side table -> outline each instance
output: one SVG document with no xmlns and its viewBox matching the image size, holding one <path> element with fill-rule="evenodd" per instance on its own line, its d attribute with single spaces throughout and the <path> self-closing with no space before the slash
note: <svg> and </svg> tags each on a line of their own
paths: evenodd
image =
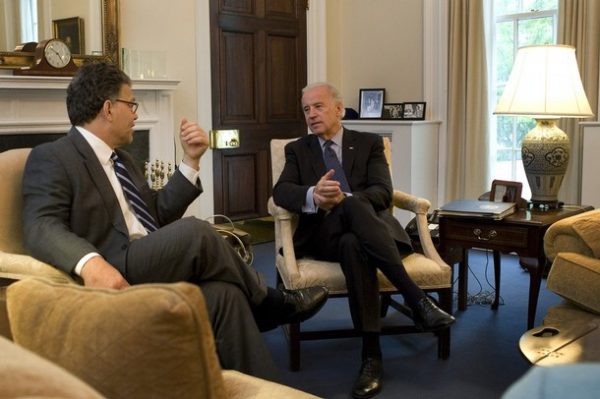
<svg viewBox="0 0 600 399">
<path fill-rule="evenodd" d="M 483 217 L 439 216 L 440 234 L 440 253 L 444 260 L 451 265 L 455 263 L 455 255 L 458 247 L 462 253 L 458 273 L 458 310 L 466 310 L 468 283 L 468 249 L 475 248 L 494 250 L 494 269 L 496 296 L 493 307 L 497 307 L 500 287 L 500 253 L 509 253 L 514 252 L 526 260 L 523 264 L 530 274 L 529 299 L 527 321 L 527 329 L 534 327 L 535 317 L 542 277 L 547 261 L 544 251 L 543 239 L 546 231 L 550 225 L 561 219 L 593 209 L 591 206 L 565 205 L 562 208 L 548 210 L 528 209 L 519 210 L 500 220 L 495 220 Z"/>
</svg>

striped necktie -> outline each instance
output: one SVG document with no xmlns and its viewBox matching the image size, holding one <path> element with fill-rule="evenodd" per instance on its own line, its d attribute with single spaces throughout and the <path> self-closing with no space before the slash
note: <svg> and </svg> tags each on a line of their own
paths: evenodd
<svg viewBox="0 0 600 399">
<path fill-rule="evenodd" d="M 132 181 L 128 172 L 124 165 L 115 152 L 113 152 L 110 159 L 113 161 L 115 173 L 123 189 L 125 196 L 132 206 L 138 219 L 146 229 L 150 233 L 157 230 L 158 227 L 145 202 L 141 197 L 141 195 L 139 191 Z"/>
<path fill-rule="evenodd" d="M 349 185 L 344 171 L 335 152 L 331 147 L 333 141 L 329 140 L 324 143 L 323 157 L 325 165 L 327 170 L 334 169 L 335 171 L 333 179 L 340 182 L 340 188 L 342 192 L 348 193 L 352 192 Z"/>
</svg>

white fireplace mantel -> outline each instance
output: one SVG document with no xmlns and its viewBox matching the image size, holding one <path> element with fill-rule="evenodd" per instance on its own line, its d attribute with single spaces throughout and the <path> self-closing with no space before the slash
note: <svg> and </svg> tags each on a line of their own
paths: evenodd
<svg viewBox="0 0 600 399">
<path fill-rule="evenodd" d="M 71 77 L 49 77 L 0 75 L 0 135 L 14 134 L 67 133 L 71 127 L 66 110 L 66 89 L 71 80 Z M 174 80 L 133 80 L 132 86 L 136 100 L 140 105 L 137 112 L 138 116 L 135 129 L 149 131 L 150 160 L 159 159 L 169 162 L 175 162 L 175 144 L 173 102 L 173 93 L 179 82 Z"/>
</svg>

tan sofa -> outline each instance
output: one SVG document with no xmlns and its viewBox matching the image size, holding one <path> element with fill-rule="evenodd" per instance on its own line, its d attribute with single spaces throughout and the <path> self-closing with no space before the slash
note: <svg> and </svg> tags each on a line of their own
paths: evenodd
<svg viewBox="0 0 600 399">
<path fill-rule="evenodd" d="M 563 303 L 550 309 L 544 319 L 544 325 L 563 324 L 572 321 L 584 322 L 596 320 L 600 322 L 600 257 L 600 210 L 593 210 L 557 221 L 549 228 L 544 238 L 545 252 L 549 260 L 553 262 L 547 281 L 547 288 L 565 299 Z"/>
</svg>

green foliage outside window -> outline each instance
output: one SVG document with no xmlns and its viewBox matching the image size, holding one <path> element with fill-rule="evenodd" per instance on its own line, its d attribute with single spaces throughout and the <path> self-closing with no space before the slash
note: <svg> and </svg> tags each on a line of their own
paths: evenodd
<svg viewBox="0 0 600 399">
<path fill-rule="evenodd" d="M 537 44 L 552 44 L 556 42 L 556 33 L 558 0 L 494 0 L 494 14 L 496 18 L 495 29 L 495 61 L 496 94 L 499 99 L 510 75 L 518 47 Z M 535 122 L 532 118 L 522 117 L 497 116 L 496 121 L 496 166 L 495 176 L 515 180 L 521 169 L 520 162 L 521 157 L 520 150 L 522 140 L 526 133 L 534 127 Z M 519 164 L 518 169 L 515 163 Z"/>
</svg>

